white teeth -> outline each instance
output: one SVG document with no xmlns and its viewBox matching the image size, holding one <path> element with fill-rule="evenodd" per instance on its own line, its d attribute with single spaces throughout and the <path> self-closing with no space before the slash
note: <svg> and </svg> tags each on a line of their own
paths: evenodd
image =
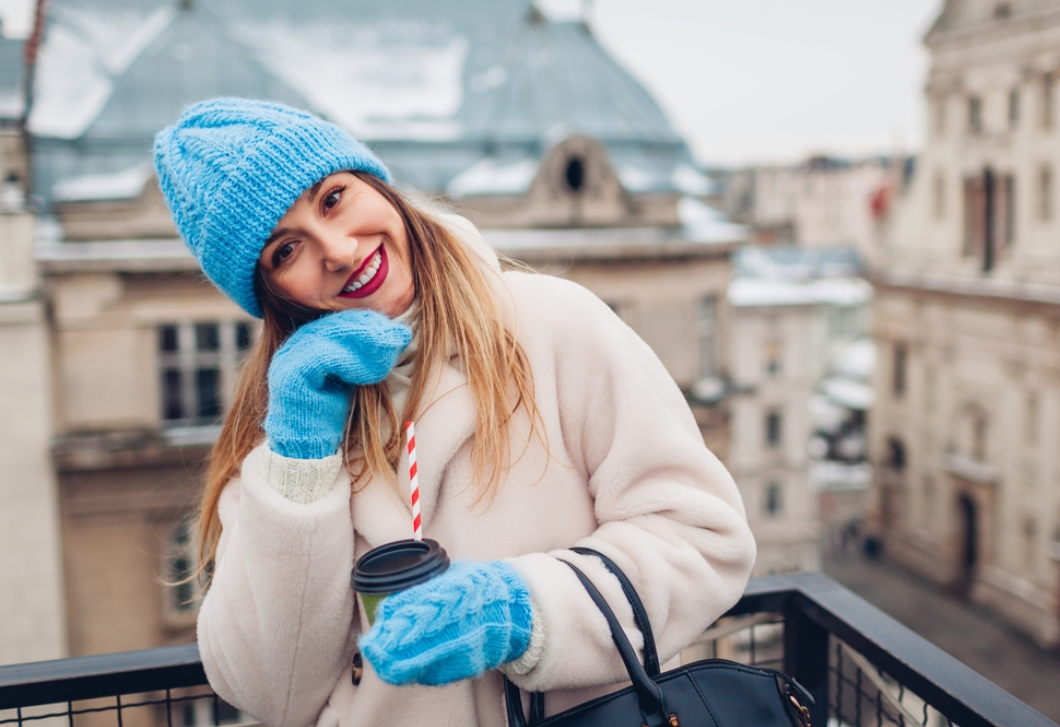
<svg viewBox="0 0 1060 727">
<path fill-rule="evenodd" d="M 378 271 L 381 265 L 381 252 L 377 252 L 373 258 L 365 272 L 353 283 L 345 288 L 343 292 L 353 292 L 359 289 L 372 280 Z"/>
</svg>

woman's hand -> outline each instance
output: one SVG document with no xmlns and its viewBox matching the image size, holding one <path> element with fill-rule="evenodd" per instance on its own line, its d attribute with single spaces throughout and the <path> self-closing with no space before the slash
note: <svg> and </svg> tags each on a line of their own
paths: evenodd
<svg viewBox="0 0 1060 727">
<path fill-rule="evenodd" d="M 529 589 L 523 578 L 509 565 L 501 561 L 475 563 L 458 561 L 442 574 L 427 582 L 390 596 L 381 602 L 374 625 L 360 641 L 362 653 L 383 680 L 393 684 L 415 683 L 441 685 L 479 676 L 486 671 L 516 659 L 527 649 L 531 637 L 532 611 Z"/>
<path fill-rule="evenodd" d="M 268 371 L 269 403 L 264 426 L 270 449 L 283 456 L 300 459 L 321 459 L 335 453 L 341 442 L 350 406 L 353 386 L 377 383 L 387 376 L 413 336 L 409 328 L 373 311 L 357 309 L 337 312 L 307 323 L 295 331 L 276 352 Z"/>
</svg>

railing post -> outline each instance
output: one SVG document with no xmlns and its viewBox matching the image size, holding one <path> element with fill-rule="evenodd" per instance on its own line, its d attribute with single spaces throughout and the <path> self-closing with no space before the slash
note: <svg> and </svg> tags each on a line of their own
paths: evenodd
<svg viewBox="0 0 1060 727">
<path fill-rule="evenodd" d="M 815 704 L 810 707 L 811 724 L 815 727 L 826 727 L 828 723 L 828 687 L 829 631 L 809 618 L 802 610 L 802 598 L 795 598 L 785 610 L 784 635 L 784 671 L 802 685 L 814 698 Z"/>
</svg>

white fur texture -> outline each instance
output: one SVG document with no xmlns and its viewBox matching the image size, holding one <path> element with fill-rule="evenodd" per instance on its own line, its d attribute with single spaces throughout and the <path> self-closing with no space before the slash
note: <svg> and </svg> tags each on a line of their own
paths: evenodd
<svg viewBox="0 0 1060 727">
<path fill-rule="evenodd" d="M 442 370 L 416 423 L 424 534 L 441 542 L 453 559 L 507 559 L 529 583 L 542 638 L 535 646 L 536 666 L 511 678 L 523 689 L 548 692 L 549 714 L 610 690 L 626 676 L 605 622 L 569 568 L 553 556 L 571 559 L 596 583 L 620 616 L 635 647 L 643 643 L 618 583 L 597 560 L 563 550 L 576 545 L 596 548 L 614 559 L 636 585 L 646 605 L 663 662 L 668 660 L 741 597 L 756 553 L 738 491 L 728 472 L 707 449 L 682 395 L 653 352 L 595 296 L 575 284 L 547 276 L 507 272 L 502 277 L 517 306 L 517 337 L 529 356 L 548 455 L 537 438 L 526 445 L 527 418 L 521 409 L 511 428 L 514 463 L 496 497 L 489 503 L 475 502 L 470 455 L 474 415 L 459 357 Z M 314 503 L 299 504 L 283 498 L 259 473 L 260 447 L 249 455 L 241 477 L 227 487 L 220 503 L 223 533 L 217 569 L 199 619 L 199 645 L 210 682 L 223 698 L 274 727 L 361 727 L 365 725 L 499 727 L 505 723 L 500 675 L 443 687 L 392 687 L 367 669 L 359 686 L 352 685 L 350 663 L 364 622 L 348 584 L 353 560 L 375 545 L 412 536 L 408 507 L 381 475 L 353 495 L 345 471 L 337 474 L 335 486 Z"/>
</svg>

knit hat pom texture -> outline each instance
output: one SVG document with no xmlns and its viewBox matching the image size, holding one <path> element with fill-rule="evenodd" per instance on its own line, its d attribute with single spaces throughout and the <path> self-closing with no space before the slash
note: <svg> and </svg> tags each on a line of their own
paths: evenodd
<svg viewBox="0 0 1060 727">
<path fill-rule="evenodd" d="M 341 171 L 361 171 L 390 182 L 388 169 L 363 145 L 340 128 L 309 113 L 276 103 L 236 98 L 219 98 L 197 103 L 185 110 L 176 124 L 159 132 L 155 138 L 154 159 L 159 185 L 181 236 L 194 254 L 205 274 L 219 289 L 251 315 L 261 317 L 262 311 L 254 289 L 254 273 L 258 257 L 273 229 L 303 192 L 326 176 Z"/>
</svg>

